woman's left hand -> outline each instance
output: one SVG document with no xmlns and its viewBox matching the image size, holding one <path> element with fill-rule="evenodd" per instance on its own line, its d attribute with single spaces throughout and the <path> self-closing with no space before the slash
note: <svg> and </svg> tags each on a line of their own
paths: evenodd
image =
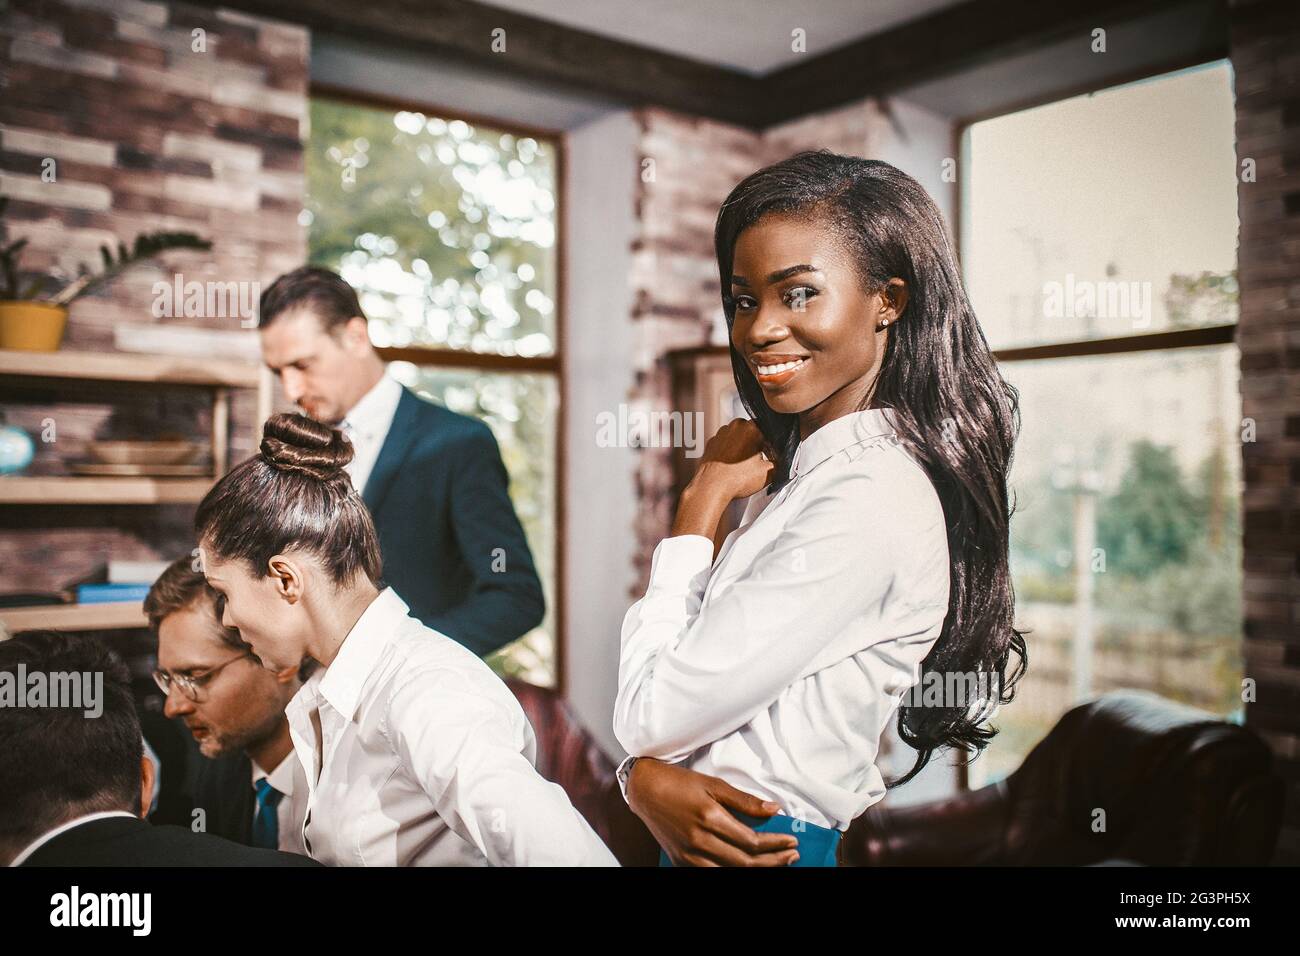
<svg viewBox="0 0 1300 956">
<path fill-rule="evenodd" d="M 736 817 L 736 812 L 767 820 L 780 809 L 778 805 L 737 789 L 720 778 L 696 772 L 688 768 L 643 757 L 632 765 L 627 791 L 628 804 L 644 823 L 675 866 L 785 866 L 798 860 L 798 838 L 790 834 L 755 830 Z"/>
</svg>

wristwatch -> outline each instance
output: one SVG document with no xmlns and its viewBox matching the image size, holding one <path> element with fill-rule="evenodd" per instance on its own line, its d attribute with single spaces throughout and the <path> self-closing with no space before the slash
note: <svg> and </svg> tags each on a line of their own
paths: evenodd
<svg viewBox="0 0 1300 956">
<path fill-rule="evenodd" d="M 632 767 L 639 758 L 635 756 L 629 756 L 620 763 L 616 771 L 616 777 L 624 799 L 628 801 L 628 795 L 627 791 L 630 774 Z"/>
</svg>

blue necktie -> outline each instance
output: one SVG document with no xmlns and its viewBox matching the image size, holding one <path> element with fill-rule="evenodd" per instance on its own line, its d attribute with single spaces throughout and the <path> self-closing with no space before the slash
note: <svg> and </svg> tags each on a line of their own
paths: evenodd
<svg viewBox="0 0 1300 956">
<path fill-rule="evenodd" d="M 252 846 L 278 850 L 278 820 L 277 807 L 284 794 L 272 787 L 268 778 L 264 777 L 256 782 L 256 813 L 252 833 Z"/>
</svg>

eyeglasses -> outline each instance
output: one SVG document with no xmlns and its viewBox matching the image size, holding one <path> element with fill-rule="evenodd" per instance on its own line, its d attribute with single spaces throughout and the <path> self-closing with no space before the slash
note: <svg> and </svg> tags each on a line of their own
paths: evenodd
<svg viewBox="0 0 1300 956">
<path fill-rule="evenodd" d="M 164 695 L 169 695 L 173 682 L 186 697 L 195 702 L 200 702 L 205 698 L 201 691 L 223 668 L 236 661 L 255 656 L 250 650 L 245 652 L 199 675 L 174 675 L 163 669 L 157 668 L 152 671 L 152 677 Z"/>
</svg>

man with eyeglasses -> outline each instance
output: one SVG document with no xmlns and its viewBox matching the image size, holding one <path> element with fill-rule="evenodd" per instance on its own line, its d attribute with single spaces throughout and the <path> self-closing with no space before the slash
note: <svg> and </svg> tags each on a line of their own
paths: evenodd
<svg viewBox="0 0 1300 956">
<path fill-rule="evenodd" d="M 174 561 L 154 583 L 145 602 L 145 611 L 158 642 L 158 665 L 153 676 L 166 698 L 164 712 L 168 718 L 184 720 L 204 759 L 194 775 L 193 797 L 196 827 L 243 844 L 305 854 L 301 832 L 308 790 L 305 775 L 293 751 L 285 709 L 306 675 L 301 668 L 269 671 L 234 629 L 222 626 L 220 600 L 189 557 Z"/>
</svg>

